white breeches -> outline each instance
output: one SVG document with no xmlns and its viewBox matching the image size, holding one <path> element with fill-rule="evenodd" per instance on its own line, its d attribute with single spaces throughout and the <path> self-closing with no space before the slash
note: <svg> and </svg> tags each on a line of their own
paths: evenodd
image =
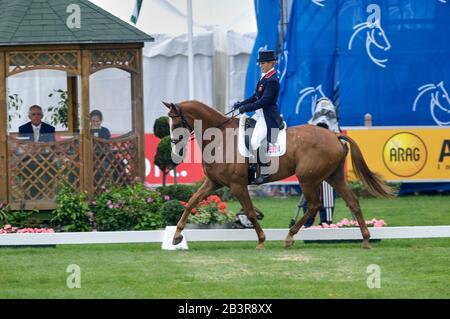
<svg viewBox="0 0 450 319">
<path fill-rule="evenodd" d="M 266 138 L 267 130 L 266 124 L 264 116 L 260 116 L 256 114 L 252 117 L 257 121 L 256 123 L 253 134 L 251 140 L 251 148 L 256 151 L 259 146 L 260 146 L 262 141 Z"/>
</svg>

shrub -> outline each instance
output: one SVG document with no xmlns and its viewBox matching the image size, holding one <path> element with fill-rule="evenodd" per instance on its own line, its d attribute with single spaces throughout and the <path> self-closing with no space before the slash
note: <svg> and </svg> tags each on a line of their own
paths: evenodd
<svg viewBox="0 0 450 319">
<path fill-rule="evenodd" d="M 7 223 L 15 227 L 20 228 L 38 228 L 42 226 L 42 223 L 40 219 L 34 216 L 37 212 L 38 214 L 40 212 L 36 210 L 32 211 L 21 211 L 11 212 L 7 214 Z"/>
<path fill-rule="evenodd" d="M 91 205 L 91 211 L 98 230 L 103 231 L 149 230 L 156 229 L 162 226 L 160 210 L 163 200 L 159 193 L 147 189 L 141 184 L 134 185 L 120 188 L 115 187 L 100 194 Z"/>
<path fill-rule="evenodd" d="M 76 193 L 71 187 L 64 185 L 61 190 L 57 195 L 57 207 L 52 213 L 51 224 L 58 230 L 70 232 L 84 232 L 92 230 L 92 218 L 89 217 L 89 205 L 87 195 L 84 193 Z"/>
<path fill-rule="evenodd" d="M 156 154 L 154 160 L 155 165 L 159 167 L 163 174 L 163 186 L 167 185 L 166 184 L 166 176 L 170 170 L 174 169 L 177 165 L 172 159 L 171 137 L 167 136 L 162 138 L 157 147 Z"/>
<path fill-rule="evenodd" d="M 153 130 L 156 137 L 160 138 L 161 139 L 165 137 L 170 135 L 170 131 L 169 118 L 167 117 L 161 117 L 157 119 L 156 119 Z"/>
<path fill-rule="evenodd" d="M 171 185 L 157 188 L 157 191 L 160 192 L 163 197 L 168 195 L 171 199 L 175 199 L 181 201 L 187 202 L 191 198 L 195 191 L 193 185 L 188 185 L 178 184 L 176 185 Z"/>
<path fill-rule="evenodd" d="M 172 200 L 163 204 L 162 208 L 161 209 L 161 213 L 162 221 L 165 226 L 172 226 L 176 225 L 182 214 L 184 210 L 184 206 L 181 204 L 179 200 Z"/>
</svg>

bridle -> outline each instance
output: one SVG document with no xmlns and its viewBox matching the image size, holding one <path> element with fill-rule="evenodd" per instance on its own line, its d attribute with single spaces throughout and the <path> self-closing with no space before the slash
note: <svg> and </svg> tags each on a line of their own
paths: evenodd
<svg viewBox="0 0 450 319">
<path fill-rule="evenodd" d="M 194 139 L 194 129 L 189 123 L 184 115 L 182 108 L 177 104 L 173 104 L 176 114 L 174 115 L 169 115 L 170 119 L 179 118 L 181 119 L 181 124 L 178 124 L 173 127 L 175 129 L 180 128 L 184 128 L 189 130 L 190 134 L 190 138 L 188 142 L 188 143 Z M 181 139 L 175 140 L 176 139 L 171 139 L 171 143 L 174 144 L 180 143 Z"/>
</svg>

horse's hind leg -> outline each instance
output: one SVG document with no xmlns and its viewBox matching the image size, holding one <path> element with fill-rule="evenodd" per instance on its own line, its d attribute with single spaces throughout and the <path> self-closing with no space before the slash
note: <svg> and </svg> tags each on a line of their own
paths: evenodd
<svg viewBox="0 0 450 319">
<path fill-rule="evenodd" d="M 326 180 L 340 195 L 346 203 L 349 208 L 356 218 L 360 228 L 362 235 L 363 239 L 362 248 L 366 249 L 370 249 L 369 241 L 370 237 L 370 233 L 365 222 L 360 206 L 359 201 L 355 195 L 350 189 L 347 184 L 344 177 L 344 173 L 343 164 Z"/>
<path fill-rule="evenodd" d="M 173 240 L 173 245 L 178 245 L 182 241 L 183 237 L 181 234 L 182 230 L 185 228 L 186 222 L 192 209 L 202 200 L 220 187 L 220 186 L 210 180 L 210 179 L 206 178 L 206 179 L 202 185 L 194 195 L 190 198 L 180 219 L 177 224 L 177 228 Z"/>
<path fill-rule="evenodd" d="M 321 207 L 320 194 L 320 190 L 319 185 L 302 184 L 302 190 L 306 200 L 308 204 L 307 212 L 303 215 L 301 219 L 295 223 L 295 225 L 290 228 L 287 236 L 285 240 L 285 247 L 287 248 L 293 245 L 295 241 L 294 242 L 294 237 L 305 223 L 311 218 L 315 217 L 318 211 Z"/>
<path fill-rule="evenodd" d="M 230 188 L 233 193 L 240 202 L 247 217 L 252 223 L 254 227 L 258 237 L 258 244 L 256 249 L 260 250 L 264 250 L 265 235 L 257 219 L 257 216 L 249 195 L 248 190 L 246 185 L 236 184 L 232 184 Z"/>
</svg>

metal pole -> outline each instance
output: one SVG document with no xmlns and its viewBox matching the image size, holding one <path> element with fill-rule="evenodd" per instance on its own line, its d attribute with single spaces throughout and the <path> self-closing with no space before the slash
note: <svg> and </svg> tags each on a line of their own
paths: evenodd
<svg viewBox="0 0 450 319">
<path fill-rule="evenodd" d="M 187 0 L 187 5 L 188 39 L 188 72 L 189 94 L 189 99 L 192 100 L 194 99 L 195 90 L 194 79 L 194 63 L 193 40 L 193 19 L 192 4 L 192 0 Z"/>
</svg>

